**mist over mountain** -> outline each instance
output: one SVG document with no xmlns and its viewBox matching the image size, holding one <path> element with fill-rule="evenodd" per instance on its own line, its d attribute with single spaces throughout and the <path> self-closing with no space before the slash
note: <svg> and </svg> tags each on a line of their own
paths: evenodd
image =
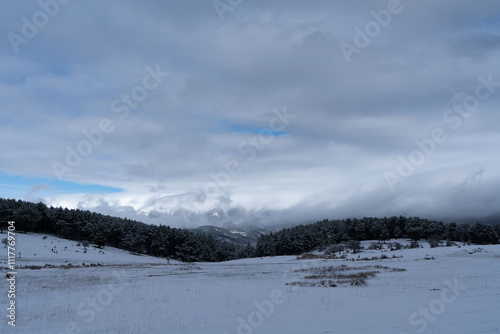
<svg viewBox="0 0 500 334">
<path fill-rule="evenodd" d="M 434 193 L 434 202 L 428 199 L 432 196 L 421 197 L 420 201 L 413 202 L 414 193 L 406 196 L 391 194 L 387 197 L 380 195 L 373 194 L 362 196 L 358 195 L 351 197 L 348 203 L 344 203 L 344 207 L 337 207 L 326 201 L 319 201 L 313 204 L 313 199 L 282 209 L 271 209 L 249 210 L 242 206 L 238 207 L 218 202 L 222 205 L 206 211 L 198 211 L 175 207 L 171 198 L 161 198 L 148 201 L 147 204 L 137 209 L 132 206 L 120 206 L 113 202 L 106 202 L 103 198 L 98 205 L 94 199 L 99 196 L 91 196 L 92 200 L 85 201 L 79 200 L 73 204 L 66 199 L 62 201 L 44 201 L 47 205 L 62 206 L 67 203 L 69 207 L 74 207 L 84 210 L 90 210 L 105 214 L 133 219 L 156 225 L 167 224 L 171 226 L 193 228 L 206 225 L 227 228 L 233 226 L 241 228 L 249 227 L 256 228 L 278 228 L 312 222 L 327 218 L 331 219 L 360 218 L 370 216 L 382 217 L 395 215 L 427 217 L 433 219 L 449 222 L 494 222 L 500 215 L 500 209 L 490 207 L 491 200 L 468 202 L 467 197 L 463 197 L 457 194 L 448 198 L 443 193 L 440 197 L 438 189 Z M 398 204 L 397 201 L 406 201 L 406 205 Z M 391 204 L 390 209 L 387 203 Z"/>
</svg>

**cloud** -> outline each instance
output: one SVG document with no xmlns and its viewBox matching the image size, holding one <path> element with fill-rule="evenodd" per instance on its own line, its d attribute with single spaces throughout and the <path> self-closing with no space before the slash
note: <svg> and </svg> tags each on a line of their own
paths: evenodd
<svg viewBox="0 0 500 334">
<path fill-rule="evenodd" d="M 450 48 L 452 52 L 477 61 L 482 61 L 494 55 L 496 51 L 500 48 L 500 35 L 494 34 L 487 32 L 468 32 L 470 33 L 465 33 L 457 38 L 452 44 Z"/>
<path fill-rule="evenodd" d="M 39 183 L 30 188 L 29 192 L 24 196 L 27 198 L 31 198 L 38 192 L 42 190 L 47 190 L 48 188 L 47 184 Z"/>
<path fill-rule="evenodd" d="M 357 27 L 362 29 L 375 18 L 369 12 L 386 10 L 388 1 L 326 2 L 320 0 L 276 2 L 246 1 L 220 19 L 210 2 L 188 1 L 111 1 L 70 2 L 15 53 L 6 37 L 0 43 L 0 155 L 0 171 L 6 174 L 57 180 L 52 163 L 66 164 L 72 151 L 81 151 L 81 161 L 64 174 L 64 181 L 123 189 L 120 193 L 96 194 L 90 191 L 80 194 L 64 191 L 44 196 L 46 202 L 182 226 L 222 223 L 299 223 L 307 220 L 348 216 L 413 214 L 454 217 L 463 214 L 488 215 L 499 211 L 493 187 L 499 178 L 497 151 L 499 143 L 500 72 L 498 38 L 500 3 L 490 0 L 477 4 L 447 0 L 438 3 L 401 1 L 402 9 L 348 64 L 339 46 L 341 42 L 354 43 Z M 435 128 L 443 128 L 448 138 L 412 175 L 402 180 L 392 192 L 383 173 L 397 171 L 401 156 L 407 160 L 416 148 L 415 140 L 429 138 Z M 493 78 L 493 93 L 455 130 L 443 118 L 447 110 L 474 93 L 480 76 Z M 36 3 L 11 3 L 0 15 L 0 34 L 22 33 L 24 16 L 29 19 L 42 8 Z M 170 74 L 142 99 L 141 94 L 148 66 Z M 278 108 L 297 116 L 272 135 L 265 136 Z M 103 120 L 111 120 L 114 130 L 103 134 L 101 142 L 88 146 L 88 133 L 97 133 Z M 133 96 L 126 115 L 114 102 Z M 220 184 L 212 195 L 205 192 L 216 180 Z M 25 195 L 26 199 L 43 189 L 34 188 Z M 222 210 L 218 220 L 209 215 L 214 210 Z M 468 177 L 483 169 L 481 176 Z M 235 161 L 242 170 L 234 172 Z"/>
</svg>

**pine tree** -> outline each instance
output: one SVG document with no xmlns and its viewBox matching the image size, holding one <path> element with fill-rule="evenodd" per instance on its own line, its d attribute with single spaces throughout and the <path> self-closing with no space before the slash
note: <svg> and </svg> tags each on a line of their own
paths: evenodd
<svg viewBox="0 0 500 334">
<path fill-rule="evenodd" d="M 104 247 L 106 244 L 106 237 L 102 231 L 98 231 L 95 235 L 93 241 L 98 247 L 99 248 L 104 248 Z"/>
<path fill-rule="evenodd" d="M 399 227 L 400 226 L 396 226 L 394 230 L 394 237 L 397 238 L 401 238 L 403 237 L 403 233 Z"/>
<path fill-rule="evenodd" d="M 480 244 L 493 244 L 498 242 L 498 236 L 492 226 L 488 225 L 482 224 L 478 222 L 470 231 L 470 238 L 473 243 Z"/>
<path fill-rule="evenodd" d="M 37 224 L 41 218 L 41 213 L 39 212 L 34 204 L 25 202 L 19 201 L 18 208 L 14 210 L 13 214 L 15 218 L 16 228 L 21 231 L 28 232 L 34 231 Z"/>
<path fill-rule="evenodd" d="M 385 226 L 382 226 L 381 230 L 380 231 L 379 240 L 384 242 L 390 238 L 389 232 Z"/>
</svg>

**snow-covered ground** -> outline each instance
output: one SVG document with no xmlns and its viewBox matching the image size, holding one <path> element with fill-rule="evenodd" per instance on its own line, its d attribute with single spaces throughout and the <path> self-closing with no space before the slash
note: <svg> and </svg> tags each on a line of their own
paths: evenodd
<svg viewBox="0 0 500 334">
<path fill-rule="evenodd" d="M 348 260 L 297 260 L 295 256 L 249 259 L 221 263 L 165 264 L 166 260 L 133 255 L 106 247 L 105 254 L 93 250 L 83 254 L 74 242 L 35 235 L 17 235 L 22 258 L 17 265 L 74 262 L 117 264 L 122 265 L 63 269 L 18 270 L 16 278 L 16 328 L 7 325 L 7 284 L 3 284 L 0 296 L 2 317 L 0 333 L 197 333 L 201 334 L 266 333 L 272 334 L 387 333 L 500 333 L 500 246 L 473 246 L 428 248 L 427 243 L 422 243 L 426 248 L 395 251 L 365 251 L 360 254 L 348 254 Z M 403 271 L 382 270 L 376 277 L 368 279 L 366 286 L 304 287 L 286 283 L 303 282 L 308 274 L 296 270 L 341 265 L 356 267 L 380 265 L 391 268 L 407 269 Z M 390 259 L 367 261 L 356 261 L 365 257 L 379 257 L 385 253 Z M 55 254 L 48 246 L 69 247 Z"/>
<path fill-rule="evenodd" d="M 140 255 L 134 255 L 122 250 L 111 247 L 107 247 L 101 250 L 94 245 L 85 248 L 81 245 L 77 246 L 78 242 L 59 238 L 53 236 L 40 234 L 31 234 L 16 233 L 16 258 L 17 266 L 41 265 L 50 264 L 54 265 L 69 264 L 78 265 L 94 263 L 107 264 L 120 264 L 159 263 L 163 264 L 167 262 L 167 259 Z M 5 250 L 5 255 L 0 257 L 0 266 L 5 266 L 7 257 Z M 0 235 L 0 239 L 7 237 L 6 233 Z"/>
</svg>

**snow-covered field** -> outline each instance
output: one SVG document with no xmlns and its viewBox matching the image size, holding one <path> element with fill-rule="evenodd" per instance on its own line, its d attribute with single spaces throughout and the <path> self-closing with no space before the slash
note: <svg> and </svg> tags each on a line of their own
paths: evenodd
<svg viewBox="0 0 500 334">
<path fill-rule="evenodd" d="M 500 333 L 500 246 L 472 246 L 428 248 L 427 243 L 421 243 L 427 248 L 392 251 L 365 251 L 360 254 L 349 254 L 348 259 L 379 257 L 385 253 L 390 259 L 368 261 L 336 260 L 297 260 L 295 256 L 250 259 L 219 263 L 184 264 L 151 257 L 133 255 L 123 251 L 106 247 L 104 254 L 90 246 L 86 253 L 74 242 L 36 234 L 28 235 L 17 234 L 17 252 L 21 251 L 21 259 L 16 260 L 16 266 L 54 264 L 86 265 L 100 263 L 100 267 L 21 269 L 16 276 L 16 327 L 7 325 L 8 286 L 3 273 L 0 295 L 2 317 L 0 333 L 211 333 L 268 333 L 272 334 L 383 333 Z M 311 287 L 287 284 L 306 281 L 305 276 L 310 274 L 296 270 L 343 265 L 351 267 L 381 266 L 407 270 L 403 271 L 380 270 L 376 277 L 368 278 L 366 286 Z M 0 258 L 0 265 L 6 267 L 7 248 L 0 248 L 5 253 Z"/>
</svg>

